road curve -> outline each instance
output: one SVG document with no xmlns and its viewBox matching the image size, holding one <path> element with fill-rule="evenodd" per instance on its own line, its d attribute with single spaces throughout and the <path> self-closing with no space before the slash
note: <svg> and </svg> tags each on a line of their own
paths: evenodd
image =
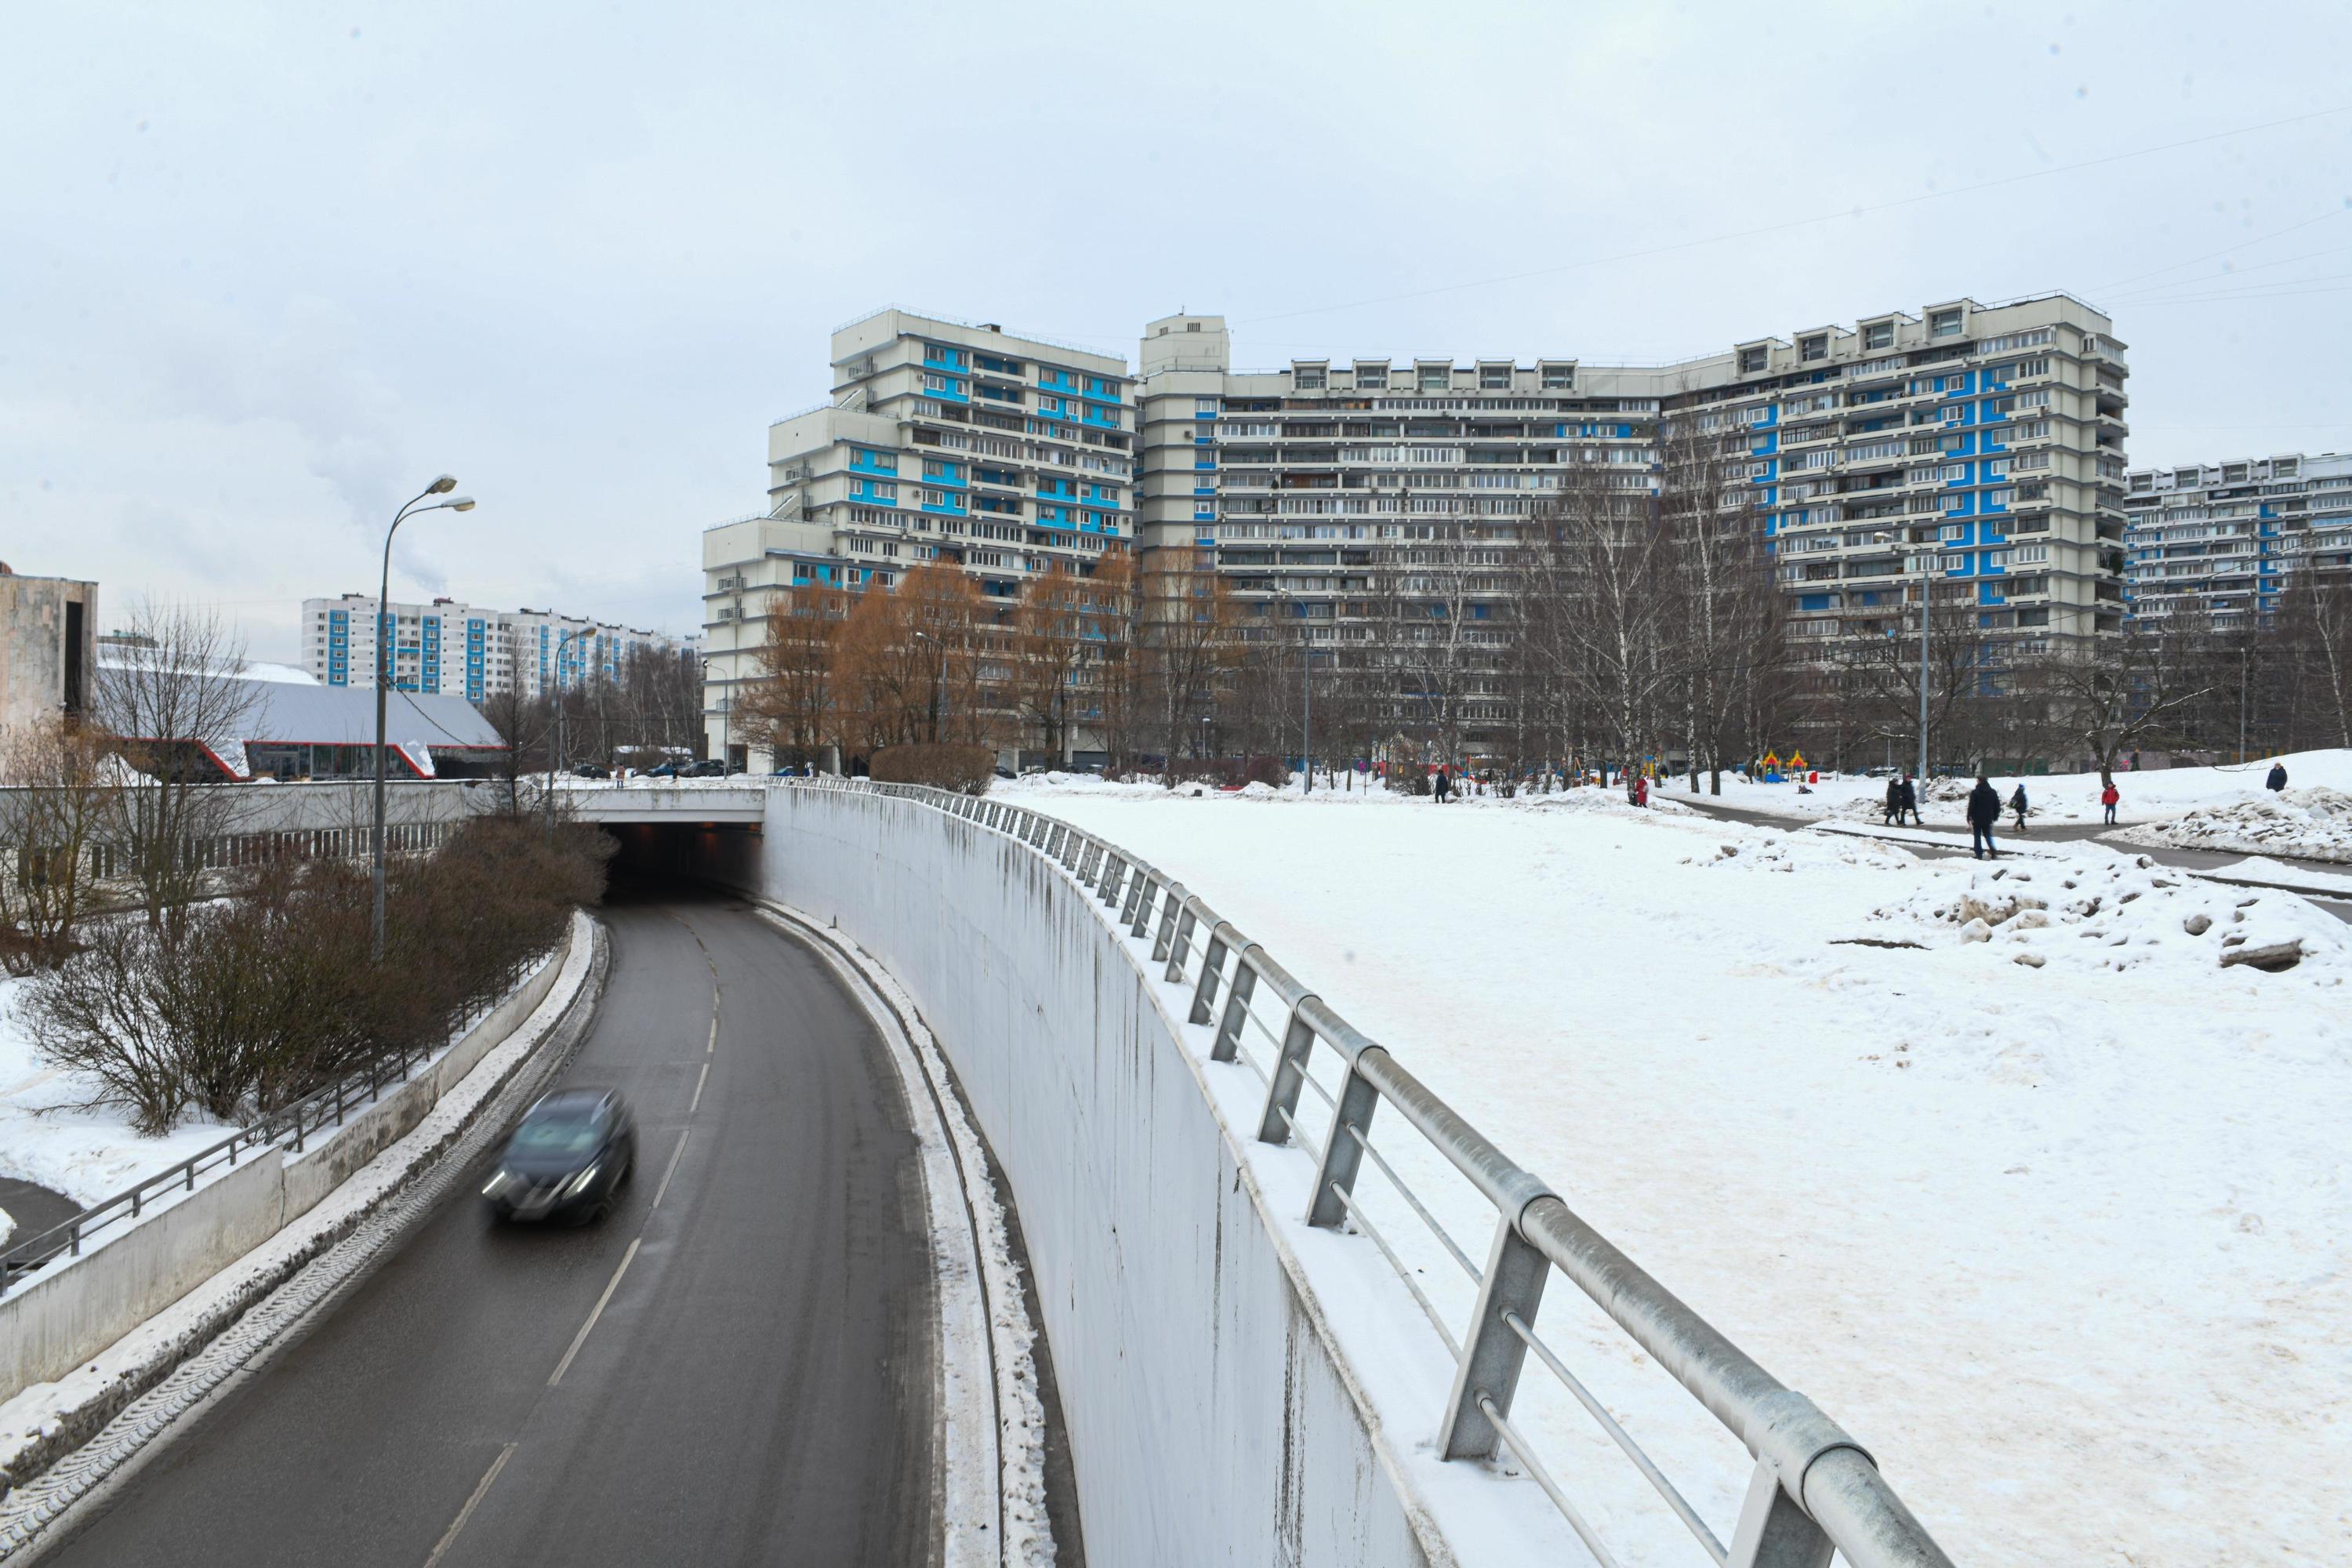
<svg viewBox="0 0 2352 1568">
<path fill-rule="evenodd" d="M 621 1088 L 640 1119 L 638 1169 L 617 1210 L 588 1230 L 494 1227 L 468 1184 L 301 1339 L 236 1384 L 112 1493 L 97 1517 L 42 1562 L 77 1568 L 336 1563 L 345 1568 L 458 1568 L 494 1564 L 926 1563 L 936 1554 L 935 1310 L 916 1146 L 882 1041 L 820 963 L 733 901 L 666 890 L 662 901 L 614 901 L 611 980 L 598 1018 L 561 1082 Z"/>
</svg>

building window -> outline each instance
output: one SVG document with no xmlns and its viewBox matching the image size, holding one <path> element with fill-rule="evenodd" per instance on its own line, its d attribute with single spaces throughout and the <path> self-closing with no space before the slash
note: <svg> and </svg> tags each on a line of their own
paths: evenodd
<svg viewBox="0 0 2352 1568">
<path fill-rule="evenodd" d="M 1480 384 L 1483 389 L 1508 389 L 1512 384 L 1512 369 L 1507 366 L 1484 366 L 1480 372 Z"/>
<path fill-rule="evenodd" d="M 1385 390 L 1388 384 L 1388 369 L 1384 366 L 1369 366 L 1358 365 L 1355 371 L 1355 383 L 1358 389 Z"/>
<path fill-rule="evenodd" d="M 1826 359 L 1828 351 L 1828 342 L 1826 334 L 1815 334 L 1800 340 L 1800 356 L 1801 361 L 1810 362 Z"/>
<path fill-rule="evenodd" d="M 1422 392 L 1446 391 L 1450 385 L 1451 367 L 1423 367 L 1419 373 L 1419 387 Z"/>
<path fill-rule="evenodd" d="M 1958 309 L 1933 311 L 1929 317 L 1929 334 L 1932 339 L 1938 339 L 1959 336 L 1962 331 L 1962 313 Z"/>
<path fill-rule="evenodd" d="M 1294 371 L 1294 386 L 1298 391 L 1321 390 L 1326 386 L 1326 375 L 1324 370 L 1300 368 Z"/>
<path fill-rule="evenodd" d="M 1739 369 L 1742 374 L 1756 374 L 1763 372 L 1767 368 L 1769 352 L 1764 346 L 1744 348 L 1739 351 Z"/>
<path fill-rule="evenodd" d="M 1890 321 L 1869 323 L 1864 329 L 1864 348 L 1874 350 L 1885 349 L 1892 346 L 1895 333 L 1894 323 Z"/>
</svg>

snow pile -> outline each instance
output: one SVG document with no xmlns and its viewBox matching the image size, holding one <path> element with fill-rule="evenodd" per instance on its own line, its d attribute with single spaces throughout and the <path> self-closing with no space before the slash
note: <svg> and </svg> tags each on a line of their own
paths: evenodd
<svg viewBox="0 0 2352 1568">
<path fill-rule="evenodd" d="M 16 1228 L 16 1224 L 5 1209 L 0 1209 L 0 1246 L 5 1246 Z"/>
<path fill-rule="evenodd" d="M 1682 864 L 1748 871 L 1789 873 L 1841 867 L 1905 871 L 1920 866 L 1917 858 L 1884 842 L 1869 838 L 1829 837 L 1812 832 L 1778 833 L 1763 842 L 1727 839 L 1717 845 L 1711 853 L 1686 858 Z"/>
<path fill-rule="evenodd" d="M 2345 925 L 2298 895 L 2221 885 L 2187 877 L 2142 858 L 2073 857 L 2057 863 L 1969 867 L 1965 881 L 1948 874 L 1871 914 L 1864 942 L 1947 948 L 1978 942 L 2025 966 L 2121 971 L 2156 965 L 2284 971 L 2297 968 L 2331 984 L 2352 973 L 2352 944 Z"/>
<path fill-rule="evenodd" d="M 2193 810 L 2177 820 L 2131 828 L 2114 835 L 2119 839 L 2145 845 L 2286 857 L 2352 863 L 2352 795 L 2320 784 Z"/>
</svg>

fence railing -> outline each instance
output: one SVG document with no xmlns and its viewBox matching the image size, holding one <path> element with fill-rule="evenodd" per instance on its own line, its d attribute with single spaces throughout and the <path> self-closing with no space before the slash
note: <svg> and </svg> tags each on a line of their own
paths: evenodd
<svg viewBox="0 0 2352 1568">
<path fill-rule="evenodd" d="M 1407 1070 L 1386 1047 L 1362 1035 L 1200 897 L 1127 850 L 1058 819 L 1008 803 L 919 786 L 821 779 L 790 781 L 794 787 L 871 791 L 919 803 L 1011 836 L 1054 863 L 1097 901 L 1161 981 L 1191 991 L 1187 1021 L 1212 1029 L 1211 1059 L 1255 1071 L 1265 1089 L 1255 1138 L 1295 1149 L 1316 1164 L 1307 1222 L 1318 1227 L 1353 1228 L 1372 1242 L 1403 1282 L 1453 1360 L 1455 1374 L 1437 1426 L 1440 1458 L 1491 1461 L 1507 1447 L 1603 1568 L 1620 1562 L 1511 1415 L 1529 1356 L 1558 1380 L 1712 1561 L 1725 1568 L 1826 1568 L 1834 1552 L 1857 1568 L 1949 1568 L 1950 1561 L 1880 1474 L 1866 1449 L 1802 1394 L 1786 1387 L 1573 1212 L 1544 1181 L 1517 1164 Z M 1755 1463 L 1728 1545 L 1536 1329 L 1546 1288 L 1556 1274 L 1573 1284 L 1743 1444 Z M 1370 1135 L 1383 1108 L 1480 1194 L 1494 1220 L 1483 1263 L 1443 1226 Z M 1476 1303 L 1465 1320 L 1446 1318 L 1361 1200 L 1357 1182 L 1368 1160 L 1467 1278 Z M 1327 1116 L 1300 1110 L 1307 1089 L 1325 1101 Z M 1336 1069 L 1336 1089 L 1318 1080 L 1317 1068 Z"/>
<path fill-rule="evenodd" d="M 438 1041 L 428 1040 L 383 1052 L 300 1099 L 262 1115 L 184 1160 L 38 1233 L 15 1241 L 0 1253 L 0 1296 L 20 1279 L 61 1255 L 79 1257 L 87 1242 L 111 1226 L 137 1219 L 159 1200 L 175 1193 L 194 1192 L 198 1176 L 268 1149 L 304 1152 L 308 1141 L 329 1127 L 340 1127 L 352 1111 L 375 1102 L 388 1089 L 405 1083 L 416 1068 L 460 1039 L 526 981 L 549 956 L 542 954 L 520 962 L 509 971 L 497 998 L 448 1018 Z"/>
</svg>

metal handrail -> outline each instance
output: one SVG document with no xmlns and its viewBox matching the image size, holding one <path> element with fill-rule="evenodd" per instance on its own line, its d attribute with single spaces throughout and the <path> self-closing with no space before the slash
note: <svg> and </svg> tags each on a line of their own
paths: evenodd
<svg viewBox="0 0 2352 1568">
<path fill-rule="evenodd" d="M 1398 1062 L 1181 884 L 1122 847 L 1027 807 L 916 785 L 823 779 L 782 781 L 808 787 L 872 791 L 945 811 L 1024 842 L 1101 898 L 1105 914 L 1167 984 L 1191 992 L 1190 1022 L 1213 1030 L 1212 1060 L 1235 1062 L 1244 1018 L 1277 1045 L 1258 1141 L 1289 1144 L 1309 1060 L 1318 1046 L 1338 1055 L 1345 1072 L 1321 1149 L 1296 1141 L 1318 1163 L 1307 1223 L 1330 1227 L 1349 1220 L 1374 1241 L 1454 1353 L 1456 1374 L 1438 1437 L 1440 1458 L 1486 1460 L 1510 1447 L 1601 1563 L 1612 1559 L 1507 1418 L 1521 1366 L 1530 1347 L 1596 1417 L 1716 1562 L 1735 1568 L 1793 1562 L 1827 1563 L 1832 1549 L 1856 1568 L 1952 1568 L 1948 1558 L 1879 1473 L 1868 1452 L 1803 1395 L 1786 1387 L 1573 1212 L 1549 1185 L 1515 1162 Z M 1756 1462 L 1731 1544 L 1726 1549 L 1652 1461 L 1533 1331 L 1545 1282 L 1555 1270 L 1569 1279 L 1746 1447 Z M 1361 1156 L 1368 1152 L 1407 1203 L 1466 1268 L 1470 1262 L 1370 1142 L 1370 1122 L 1383 1104 L 1432 1147 L 1493 1207 L 1496 1228 L 1474 1315 L 1460 1346 L 1402 1259 L 1360 1214 L 1353 1189 Z M 1279 1032 L 1255 1016 L 1262 998 L 1287 1015 Z"/>
<path fill-rule="evenodd" d="M 139 1218 L 152 1201 L 173 1191 L 194 1192 L 196 1176 L 222 1165 L 234 1166 L 241 1154 L 284 1146 L 300 1154 L 310 1136 L 331 1124 L 340 1126 L 352 1110 L 380 1099 L 388 1089 L 406 1082 L 415 1068 L 453 1045 L 510 995 L 550 954 L 542 952 L 514 964 L 498 998 L 446 1020 L 440 1043 L 410 1045 L 379 1054 L 299 1099 L 265 1114 L 172 1166 L 82 1210 L 49 1228 L 15 1242 L 0 1252 L 0 1296 L 16 1280 L 45 1267 L 60 1253 L 79 1258 L 88 1238 L 114 1223 Z"/>
</svg>

